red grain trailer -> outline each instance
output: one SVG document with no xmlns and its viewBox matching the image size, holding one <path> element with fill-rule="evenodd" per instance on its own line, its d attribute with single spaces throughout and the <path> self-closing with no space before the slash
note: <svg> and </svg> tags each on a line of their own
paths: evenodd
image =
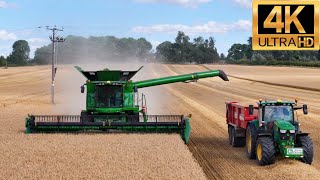
<svg viewBox="0 0 320 180">
<path fill-rule="evenodd" d="M 229 144 L 233 146 L 234 147 L 241 147 L 245 146 L 246 129 L 249 121 L 250 121 L 254 120 L 258 118 L 258 111 L 254 110 L 253 116 L 249 114 L 249 104 L 248 106 L 239 104 L 238 102 L 226 102 L 226 123 L 228 124 Z"/>
</svg>

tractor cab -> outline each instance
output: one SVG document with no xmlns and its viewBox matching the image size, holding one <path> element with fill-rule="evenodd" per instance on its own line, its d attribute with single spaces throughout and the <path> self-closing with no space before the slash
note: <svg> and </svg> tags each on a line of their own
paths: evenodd
<svg viewBox="0 0 320 180">
<path fill-rule="evenodd" d="M 307 109 L 307 105 L 303 105 L 302 107 L 298 107 L 297 104 L 297 99 L 295 102 L 289 101 L 284 101 L 280 100 L 274 101 L 266 101 L 258 100 L 260 101 L 256 104 L 259 105 L 256 107 L 250 106 L 249 109 L 250 114 L 253 115 L 254 110 L 258 110 L 258 115 L 259 125 L 262 126 L 266 124 L 272 124 L 276 121 L 283 121 L 291 124 L 295 124 L 295 121 L 297 121 L 297 116 L 294 112 L 299 109 L 303 109 L 304 114 L 308 113 Z"/>
<path fill-rule="evenodd" d="M 267 123 L 270 122 L 272 122 L 276 120 L 281 120 L 289 122 L 293 122 L 293 108 L 290 103 L 290 105 L 268 105 L 264 106 L 262 110 L 264 115 L 263 114 L 262 120 Z"/>
</svg>

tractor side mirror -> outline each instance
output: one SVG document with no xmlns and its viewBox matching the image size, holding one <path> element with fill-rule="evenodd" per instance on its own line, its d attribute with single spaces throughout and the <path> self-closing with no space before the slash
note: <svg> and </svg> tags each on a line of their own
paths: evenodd
<svg viewBox="0 0 320 180">
<path fill-rule="evenodd" d="M 306 104 L 304 104 L 303 107 L 303 112 L 306 116 L 308 113 L 308 109 Z"/>
<path fill-rule="evenodd" d="M 253 105 L 249 105 L 249 115 L 253 115 L 254 113 L 254 109 Z"/>
<path fill-rule="evenodd" d="M 81 88 L 81 93 L 84 93 L 85 89 L 84 85 L 82 85 Z"/>
</svg>

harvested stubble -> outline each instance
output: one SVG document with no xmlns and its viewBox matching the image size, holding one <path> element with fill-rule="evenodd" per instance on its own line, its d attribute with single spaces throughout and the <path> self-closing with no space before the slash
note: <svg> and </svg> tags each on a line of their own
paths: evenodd
<svg viewBox="0 0 320 180">
<path fill-rule="evenodd" d="M 309 72 L 313 69 L 299 69 L 299 75 L 291 73 L 296 71 L 296 68 L 285 67 L 282 72 L 277 68 L 272 69 L 272 67 L 266 71 L 262 71 L 257 67 L 247 67 L 243 70 L 241 66 L 234 66 L 229 69 L 219 65 L 210 65 L 209 67 L 213 69 L 224 69 L 226 73 L 242 77 L 255 78 L 255 72 L 261 74 L 261 77 L 266 77 L 265 81 L 279 83 L 284 83 L 282 87 L 238 79 L 230 77 L 230 82 L 224 82 L 215 78 L 201 80 L 197 83 L 170 85 L 159 87 L 160 95 L 164 94 L 170 101 L 169 111 L 173 110 L 178 113 L 192 113 L 192 118 L 191 125 L 192 129 L 190 142 L 188 146 L 192 153 L 204 170 L 209 179 L 316 179 L 320 179 L 320 163 L 318 154 L 320 153 L 320 145 L 319 136 L 320 128 L 319 119 L 320 91 L 313 91 L 296 88 L 285 87 L 286 84 L 299 85 L 303 85 L 303 82 L 309 82 L 311 87 L 314 80 L 319 84 L 320 80 L 318 76 Z M 299 112 L 299 121 L 304 132 L 309 132 L 314 144 L 314 160 L 312 165 L 305 164 L 297 160 L 284 159 L 278 156 L 275 164 L 267 167 L 261 167 L 257 165 L 256 161 L 247 159 L 245 155 L 245 148 L 233 148 L 228 143 L 227 127 L 225 119 L 225 101 L 237 101 L 252 104 L 260 98 L 294 100 L 294 98 L 299 98 L 301 103 L 308 103 L 309 113 L 306 117 Z M 173 75 L 207 70 L 203 66 L 193 65 L 156 65 L 150 68 L 155 76 Z M 310 74 L 300 79 L 298 78 L 300 74 Z M 252 77 L 247 77 L 249 70 Z M 167 107 L 162 102 L 160 106 Z M 153 96 L 149 97 L 149 102 Z"/>
<path fill-rule="evenodd" d="M 207 179 L 203 171 L 181 139 L 179 135 L 175 134 L 83 134 L 34 134 L 28 135 L 24 134 L 24 119 L 28 113 L 33 114 L 40 114 L 73 113 L 79 113 L 84 106 L 77 103 L 82 96 L 77 90 L 79 86 L 67 85 L 73 88 L 70 92 L 66 92 L 57 85 L 57 103 L 54 109 L 50 103 L 50 98 L 48 88 L 50 72 L 49 67 L 26 67 L 20 75 L 21 68 L 10 68 L 4 74 L 0 71 L 0 124 L 1 128 L 0 135 L 0 179 Z M 69 74 L 71 67 L 66 71 L 60 71 L 59 78 Z M 72 77 L 79 75 L 76 71 Z M 74 80 L 71 76 L 69 82 Z M 64 99 L 71 95 L 70 99 Z M 79 82 L 83 83 L 80 78 Z M 60 82 L 64 82 L 60 78 Z"/>
<path fill-rule="evenodd" d="M 0 147 L 2 151 L 0 168 L 1 176 L 6 179 L 32 178 L 33 179 L 102 179 L 195 179 L 205 179 L 204 173 L 178 135 L 148 134 L 110 134 L 106 135 L 96 134 L 79 135 L 71 134 L 67 135 L 55 134 L 39 134 L 27 136 L 21 134 L 9 139 L 5 140 Z"/>
</svg>

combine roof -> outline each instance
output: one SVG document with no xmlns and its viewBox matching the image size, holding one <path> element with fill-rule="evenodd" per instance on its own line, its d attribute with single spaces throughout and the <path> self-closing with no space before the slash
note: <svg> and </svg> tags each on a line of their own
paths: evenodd
<svg viewBox="0 0 320 180">
<path fill-rule="evenodd" d="M 104 70 L 96 71 L 86 71 L 82 70 L 79 66 L 75 66 L 75 68 L 89 80 L 92 81 L 127 81 L 131 79 L 135 74 L 143 68 L 143 66 L 141 66 L 138 70 L 134 71 L 128 71 L 114 70 L 110 70 L 106 68 Z"/>
</svg>

